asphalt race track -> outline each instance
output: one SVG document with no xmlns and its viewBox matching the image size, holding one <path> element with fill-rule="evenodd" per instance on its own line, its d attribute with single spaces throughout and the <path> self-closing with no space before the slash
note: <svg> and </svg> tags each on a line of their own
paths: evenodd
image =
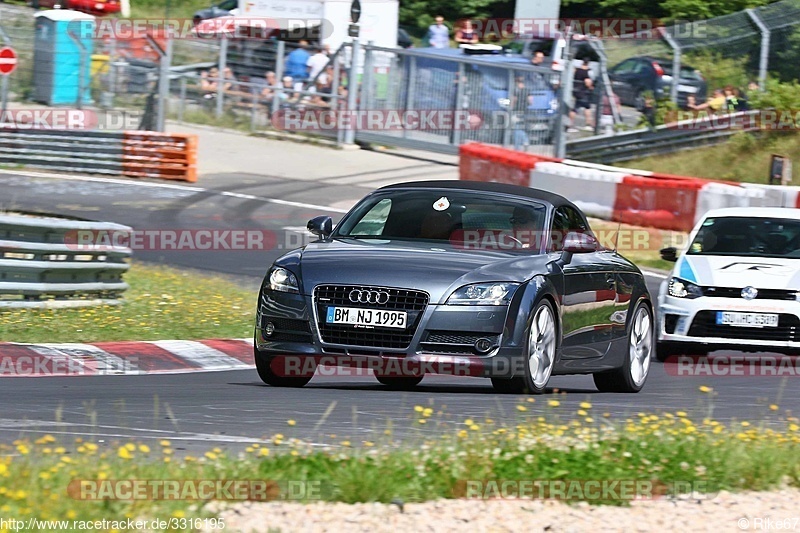
<svg viewBox="0 0 800 533">
<path fill-rule="evenodd" d="M 414 392 L 387 391 L 371 377 L 316 377 L 304 389 L 276 389 L 262 384 L 253 369 L 155 376 L 109 376 L 13 378 L 0 379 L 0 440 L 9 442 L 23 435 L 91 435 L 102 441 L 164 439 L 188 450 L 217 446 L 238 449 L 278 433 L 323 444 L 351 440 L 379 440 L 390 421 L 396 437 L 439 431 L 448 426 L 436 421 L 457 423 L 469 418 L 513 422 L 520 414 L 515 407 L 524 397 L 496 395 L 488 380 L 429 375 Z M 369 190 L 363 186 L 240 175 L 233 175 L 191 185 L 63 176 L 50 178 L 45 173 L 1 170 L 0 179 L 4 192 L 0 209 L 64 214 L 117 222 L 139 229 L 257 229 L 275 232 L 275 247 L 264 251 L 187 251 L 135 250 L 135 259 L 208 270 L 235 276 L 244 283 L 255 283 L 275 257 L 300 242 L 307 219 L 323 213 L 337 216 Z M 555 412 L 567 420 L 587 398 L 599 420 L 603 414 L 635 416 L 640 412 L 685 410 L 695 418 L 774 420 L 784 411 L 770 412 L 768 405 L 792 406 L 800 401 L 800 390 L 794 377 L 677 376 L 675 366 L 653 362 L 646 388 L 639 395 L 598 394 L 589 376 L 554 377 L 550 383 L 562 404 L 555 408 L 546 406 L 547 394 L 526 405 L 530 413 Z M 424 425 L 415 424 L 414 405 L 429 406 L 440 412 Z M 648 275 L 648 284 L 655 299 L 661 278 Z M 697 390 L 702 384 L 714 388 L 713 397 Z M 286 424 L 290 418 L 298 422 L 292 428 Z"/>
</svg>

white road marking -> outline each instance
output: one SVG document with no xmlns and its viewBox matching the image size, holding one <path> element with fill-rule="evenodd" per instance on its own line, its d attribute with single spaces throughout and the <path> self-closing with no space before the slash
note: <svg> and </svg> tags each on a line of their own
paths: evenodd
<svg viewBox="0 0 800 533">
<path fill-rule="evenodd" d="M 0 174 L 19 175 L 37 178 L 53 179 L 122 185 L 137 187 L 145 187 L 178 190 L 199 193 L 213 193 L 238 198 L 252 200 L 258 200 L 269 203 L 291 207 L 295 207 L 307 209 L 315 209 L 339 213 L 346 213 L 346 210 L 333 207 L 260 196 L 216 190 L 193 186 L 163 183 L 143 182 L 137 182 L 125 179 L 109 178 L 49 173 L 0 169 Z"/>
</svg>

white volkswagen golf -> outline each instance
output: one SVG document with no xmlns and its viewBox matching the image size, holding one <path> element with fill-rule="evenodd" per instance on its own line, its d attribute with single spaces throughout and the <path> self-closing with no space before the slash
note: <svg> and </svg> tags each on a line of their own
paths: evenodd
<svg viewBox="0 0 800 533">
<path fill-rule="evenodd" d="M 671 355 L 682 354 L 702 355 L 715 350 L 728 349 L 751 352 L 762 351 L 800 355 L 800 209 L 784 208 L 727 208 L 709 211 L 690 234 L 688 246 L 679 257 L 677 248 L 666 248 L 660 251 L 663 259 L 677 262 L 669 277 L 662 283 L 659 293 L 657 357 L 661 362 Z"/>
</svg>

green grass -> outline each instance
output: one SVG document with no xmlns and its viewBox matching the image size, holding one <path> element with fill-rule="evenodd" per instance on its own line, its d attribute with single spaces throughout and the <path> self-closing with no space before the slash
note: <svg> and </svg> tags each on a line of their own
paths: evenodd
<svg viewBox="0 0 800 533">
<path fill-rule="evenodd" d="M 200 517 L 212 514 L 196 501 L 107 500 L 91 501 L 70 498 L 66 489 L 72 480 L 257 480 L 282 483 L 315 482 L 320 496 L 299 501 L 388 502 L 397 499 L 408 502 L 479 495 L 465 493 L 466 482 L 496 480 L 539 481 L 553 480 L 646 481 L 669 492 L 676 484 L 702 486 L 710 498 L 717 491 L 762 490 L 800 486 L 800 427 L 796 418 L 774 418 L 772 428 L 754 426 L 746 422 L 724 424 L 708 418 L 694 421 L 684 412 L 637 415 L 625 420 L 614 421 L 584 401 L 567 423 L 556 414 L 559 401 L 551 398 L 541 407 L 530 398 L 517 404 L 509 423 L 502 426 L 490 419 L 454 420 L 441 408 L 417 406 L 406 412 L 407 423 L 421 429 L 434 426 L 440 436 L 412 438 L 403 444 L 395 440 L 390 427 L 370 441 L 355 443 L 329 436 L 324 450 L 292 437 L 294 423 L 288 420 L 284 434 L 275 434 L 235 455 L 214 448 L 200 456 L 177 456 L 167 440 L 157 443 L 82 441 L 59 443 L 50 435 L 0 446 L 0 513 L 20 519 L 121 519 L 125 517 Z M 592 501 L 614 505 L 627 504 L 623 499 Z M 273 497 L 287 496 L 279 491 Z"/>
<path fill-rule="evenodd" d="M 739 182 L 768 183 L 771 154 L 785 155 L 796 162 L 800 157 L 800 137 L 794 132 L 781 133 L 763 134 L 758 137 L 748 133 L 739 133 L 725 143 L 720 145 L 679 152 L 671 154 L 627 161 L 623 164 L 628 167 L 680 175 Z M 795 177 L 794 184 L 800 181 Z"/>
<path fill-rule="evenodd" d="M 135 262 L 123 278 L 131 287 L 124 294 L 124 304 L 115 306 L 104 306 L 76 309 L 29 309 L 0 311 L 0 340 L 15 342 L 77 342 L 86 343 L 99 341 L 228 338 L 247 338 L 251 336 L 255 315 L 257 291 L 244 288 L 222 278 L 158 266 L 150 266 Z"/>
</svg>

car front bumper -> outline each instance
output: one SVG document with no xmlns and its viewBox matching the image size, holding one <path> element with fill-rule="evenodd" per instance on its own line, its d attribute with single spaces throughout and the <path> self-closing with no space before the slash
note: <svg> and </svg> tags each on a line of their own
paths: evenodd
<svg viewBox="0 0 800 533">
<path fill-rule="evenodd" d="M 746 301 L 742 299 L 711 297 L 706 296 L 692 299 L 677 298 L 669 296 L 663 290 L 660 295 L 657 319 L 658 323 L 658 341 L 676 343 L 707 344 L 710 350 L 719 349 L 738 349 L 744 351 L 779 351 L 800 354 L 800 302 L 787 300 L 758 300 Z M 715 321 L 716 313 L 729 311 L 751 313 L 779 314 L 778 327 L 748 327 L 717 325 Z"/>
</svg>

